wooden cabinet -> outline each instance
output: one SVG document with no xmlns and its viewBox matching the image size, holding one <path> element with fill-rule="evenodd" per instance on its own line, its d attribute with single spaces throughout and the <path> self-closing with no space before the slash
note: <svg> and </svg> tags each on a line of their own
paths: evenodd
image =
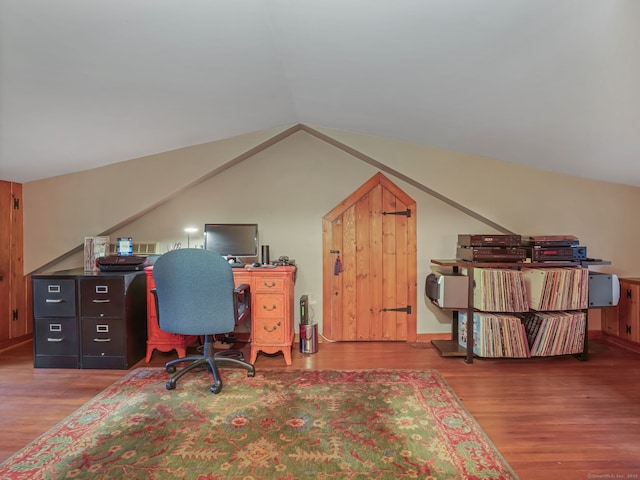
<svg viewBox="0 0 640 480">
<path fill-rule="evenodd" d="M 286 365 L 291 365 L 291 353 L 294 337 L 294 289 L 296 266 L 280 266 L 273 268 L 251 268 L 233 269 L 234 281 L 235 285 L 247 284 L 250 288 L 251 298 L 251 329 L 250 340 L 251 344 L 250 363 L 254 363 L 260 350 L 270 355 L 282 351 Z M 176 349 L 179 356 L 184 356 L 184 349 L 195 340 L 193 337 L 178 335 L 163 331 L 159 328 L 154 299 L 150 291 L 153 287 L 152 267 L 146 268 L 148 304 L 148 335 L 146 360 L 150 361 L 154 348 L 164 352 Z"/>
<path fill-rule="evenodd" d="M 128 369 L 143 357 L 146 333 L 146 285 L 144 272 L 86 272 L 69 271 L 45 275 L 33 275 L 33 281 L 34 367 L 112 369 Z"/>
<path fill-rule="evenodd" d="M 603 332 L 609 335 L 617 337 L 619 334 L 619 326 L 617 306 L 613 307 L 601 308 L 601 327 Z"/>
<path fill-rule="evenodd" d="M 640 342 L 640 279 L 620 279 L 621 293 L 618 308 L 618 336 L 623 339 L 633 342 Z"/>
<path fill-rule="evenodd" d="M 252 327 L 251 356 L 250 363 L 254 363 L 260 350 L 268 354 L 282 351 L 287 365 L 291 365 L 291 353 L 294 337 L 294 323 L 293 319 L 294 305 L 294 283 L 295 267 L 279 267 L 272 269 L 250 269 L 251 277 L 252 307 Z"/>
<path fill-rule="evenodd" d="M 633 344 L 640 344 L 640 278 L 620 278 L 620 298 L 617 306 L 605 310 L 602 317 L 607 319 L 603 323 L 603 331 L 611 336 Z"/>
<path fill-rule="evenodd" d="M 23 248 L 23 230 L 22 185 L 18 183 L 4 181 L 0 181 L 0 245 L 3 245 L 0 249 L 0 348 L 8 346 L 28 338 L 32 331 L 27 299 L 27 282 L 24 275 Z"/>
</svg>

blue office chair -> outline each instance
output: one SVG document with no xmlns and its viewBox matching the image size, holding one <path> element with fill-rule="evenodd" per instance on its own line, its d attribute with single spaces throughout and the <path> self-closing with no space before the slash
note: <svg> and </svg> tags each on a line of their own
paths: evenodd
<svg viewBox="0 0 640 480">
<path fill-rule="evenodd" d="M 155 262 L 153 270 L 156 303 L 159 325 L 162 330 L 178 334 L 204 336 L 203 355 L 184 357 L 168 362 L 165 367 L 168 373 L 172 374 L 165 387 L 170 390 L 175 388 L 177 380 L 188 371 L 200 366 L 205 366 L 213 374 L 213 383 L 209 390 L 214 393 L 219 393 L 222 388 L 222 381 L 218 369 L 219 364 L 239 365 L 247 369 L 249 378 L 255 375 L 254 366 L 245 361 L 242 353 L 234 350 L 226 350 L 214 353 L 213 345 L 215 340 L 215 335 L 225 335 L 234 330 L 236 324 L 240 322 L 243 316 L 250 315 L 249 286 L 245 284 L 235 288 L 232 268 L 222 256 L 203 249 L 188 248 L 170 251 L 160 256 Z M 176 373 L 176 365 L 184 362 L 191 362 Z"/>
</svg>

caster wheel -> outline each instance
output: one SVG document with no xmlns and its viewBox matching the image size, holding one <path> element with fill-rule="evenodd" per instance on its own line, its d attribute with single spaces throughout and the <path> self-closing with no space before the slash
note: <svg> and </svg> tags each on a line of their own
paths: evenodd
<svg viewBox="0 0 640 480">
<path fill-rule="evenodd" d="M 255 375 L 255 370 L 248 370 L 247 375 L 247 377 L 254 377 Z"/>
<path fill-rule="evenodd" d="M 210 387 L 210 391 L 215 394 L 219 394 L 222 389 L 222 382 L 217 382 L 219 383 L 214 384 Z"/>
<path fill-rule="evenodd" d="M 176 372 L 176 367 L 172 365 L 173 366 L 167 366 L 166 368 L 166 372 L 171 374 Z"/>
<path fill-rule="evenodd" d="M 168 390 L 172 390 L 176 388 L 176 384 L 175 380 L 172 379 L 166 382 L 166 389 Z"/>
</svg>

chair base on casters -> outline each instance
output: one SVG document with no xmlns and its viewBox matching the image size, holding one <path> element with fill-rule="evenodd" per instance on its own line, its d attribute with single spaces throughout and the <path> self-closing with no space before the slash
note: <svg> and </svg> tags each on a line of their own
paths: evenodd
<svg viewBox="0 0 640 480">
<path fill-rule="evenodd" d="M 213 335 L 205 335 L 203 353 L 202 355 L 179 358 L 166 363 L 165 368 L 168 373 L 173 374 L 167 382 L 165 387 L 169 390 L 174 389 L 179 378 L 188 372 L 196 368 L 204 366 L 213 374 L 213 382 L 209 390 L 215 394 L 219 393 L 222 389 L 222 381 L 218 369 L 218 364 L 226 364 L 237 365 L 247 369 L 247 376 L 252 378 L 255 374 L 255 367 L 244 360 L 244 355 L 240 352 L 236 350 L 227 350 L 215 353 L 213 347 L 214 340 Z M 176 365 L 185 362 L 191 362 L 176 373 Z"/>
</svg>

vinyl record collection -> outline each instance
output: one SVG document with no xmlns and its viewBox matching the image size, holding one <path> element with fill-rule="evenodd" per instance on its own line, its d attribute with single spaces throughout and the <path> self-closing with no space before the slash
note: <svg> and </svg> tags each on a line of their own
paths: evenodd
<svg viewBox="0 0 640 480">
<path fill-rule="evenodd" d="M 584 341 L 586 313 L 581 311 L 561 311 L 557 312 L 532 312 L 519 315 L 479 312 L 474 312 L 473 335 L 473 353 L 481 357 L 495 357 L 526 358 L 530 357 L 574 354 L 582 352 Z M 460 346 L 467 348 L 467 312 L 460 311 L 458 318 L 459 324 L 458 333 Z"/>
<path fill-rule="evenodd" d="M 473 352 L 480 357 L 503 357 L 524 358 L 536 356 L 562 355 L 580 353 L 584 345 L 586 313 L 580 309 L 587 309 L 588 268 L 568 267 L 510 269 L 506 268 L 473 268 L 474 285 L 473 290 L 474 308 L 483 311 L 473 312 Z M 459 311 L 458 343 L 463 347 L 467 347 L 467 311 Z"/>
</svg>

